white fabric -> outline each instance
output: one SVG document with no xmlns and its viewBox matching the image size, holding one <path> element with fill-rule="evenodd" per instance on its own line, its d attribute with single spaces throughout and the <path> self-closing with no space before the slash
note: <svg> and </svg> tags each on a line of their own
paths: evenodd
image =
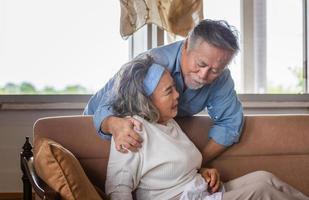
<svg viewBox="0 0 309 200">
<path fill-rule="evenodd" d="M 106 187 L 106 193 L 111 196 L 111 200 L 118 199 L 132 199 L 131 192 L 136 189 L 136 200 L 143 200 L 149 199 L 154 200 L 161 200 L 170 199 L 182 193 L 186 185 L 196 176 L 197 172 L 201 165 L 202 159 L 202 155 L 195 146 L 188 138 L 173 119 L 168 121 L 167 125 L 153 124 L 137 116 L 133 116 L 143 123 L 143 128 L 140 134 L 143 139 L 142 147 L 138 152 L 134 153 L 130 152 L 126 154 L 116 151 L 114 140 L 112 139 L 108 166 L 107 170 Z"/>
<path fill-rule="evenodd" d="M 223 186 L 220 191 L 212 194 L 209 193 L 207 189 L 208 189 L 208 185 L 204 178 L 199 174 L 197 174 L 193 180 L 186 185 L 183 192 L 181 198 L 180 196 L 180 200 L 221 200 L 222 198 L 222 193 L 224 190 Z"/>
</svg>

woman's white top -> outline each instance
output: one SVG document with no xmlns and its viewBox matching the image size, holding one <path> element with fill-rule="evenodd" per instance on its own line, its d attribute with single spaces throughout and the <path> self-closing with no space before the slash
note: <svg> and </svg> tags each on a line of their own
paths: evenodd
<svg viewBox="0 0 309 200">
<path fill-rule="evenodd" d="M 126 154 L 118 152 L 115 147 L 115 143 L 112 137 L 110 150 L 110 154 L 107 171 L 106 186 L 106 193 L 111 196 L 111 200 L 132 200 L 131 192 L 136 189 L 136 200 L 159 200 L 172 199 L 180 195 L 184 191 L 185 185 L 195 178 L 198 170 L 201 166 L 202 156 L 199 151 L 173 119 L 169 120 L 166 125 L 155 123 L 150 123 L 146 120 L 137 116 L 133 117 L 143 123 L 142 129 L 139 133 L 143 140 L 142 146 L 138 152 L 130 152 Z"/>
</svg>

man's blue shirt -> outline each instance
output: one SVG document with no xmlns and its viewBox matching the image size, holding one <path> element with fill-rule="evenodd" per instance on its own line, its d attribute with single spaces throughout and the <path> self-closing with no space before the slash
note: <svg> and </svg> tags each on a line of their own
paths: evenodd
<svg viewBox="0 0 309 200">
<path fill-rule="evenodd" d="M 165 67 L 171 74 L 174 79 L 177 90 L 180 94 L 178 105 L 178 116 L 191 116 L 200 112 L 206 110 L 211 118 L 213 119 L 214 123 L 209 133 L 209 137 L 213 139 L 217 143 L 225 146 L 229 146 L 238 141 L 239 139 L 243 122 L 243 110 L 240 102 L 234 89 L 234 83 L 231 77 L 229 69 L 225 69 L 221 75 L 212 83 L 196 90 L 185 88 L 180 64 L 181 58 L 181 52 L 183 41 L 179 41 L 168 45 L 152 49 L 146 52 L 152 56 L 155 62 Z M 100 127 L 103 120 L 107 117 L 113 114 L 106 104 L 114 81 L 113 77 L 106 85 L 93 96 L 91 98 L 84 111 L 84 115 L 94 115 L 94 122 L 96 129 L 102 138 L 106 139 L 110 139 L 111 135 L 101 132 Z"/>
</svg>

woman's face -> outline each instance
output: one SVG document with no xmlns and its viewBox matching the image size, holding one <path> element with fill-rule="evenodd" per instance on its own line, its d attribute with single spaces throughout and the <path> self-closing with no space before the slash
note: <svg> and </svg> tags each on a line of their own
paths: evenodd
<svg viewBox="0 0 309 200">
<path fill-rule="evenodd" d="M 159 123 L 164 124 L 170 119 L 176 116 L 178 107 L 178 100 L 179 94 L 176 89 L 175 86 L 173 79 L 169 73 L 169 72 L 165 71 L 160 80 L 156 88 L 151 96 L 152 103 L 155 105 L 158 110 L 160 114 L 160 118 L 158 122 Z"/>
</svg>

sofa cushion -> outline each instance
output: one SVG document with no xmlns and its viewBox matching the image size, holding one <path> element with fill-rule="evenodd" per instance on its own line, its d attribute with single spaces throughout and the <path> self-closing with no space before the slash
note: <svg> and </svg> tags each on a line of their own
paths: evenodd
<svg viewBox="0 0 309 200">
<path fill-rule="evenodd" d="M 36 143 L 37 150 L 34 159 L 35 169 L 38 174 L 51 188 L 60 193 L 61 197 L 66 200 L 80 200 L 78 199 L 97 200 L 102 199 L 93 186 L 89 180 L 79 162 L 71 152 L 59 144 L 52 140 L 45 138 L 40 138 Z"/>
</svg>

